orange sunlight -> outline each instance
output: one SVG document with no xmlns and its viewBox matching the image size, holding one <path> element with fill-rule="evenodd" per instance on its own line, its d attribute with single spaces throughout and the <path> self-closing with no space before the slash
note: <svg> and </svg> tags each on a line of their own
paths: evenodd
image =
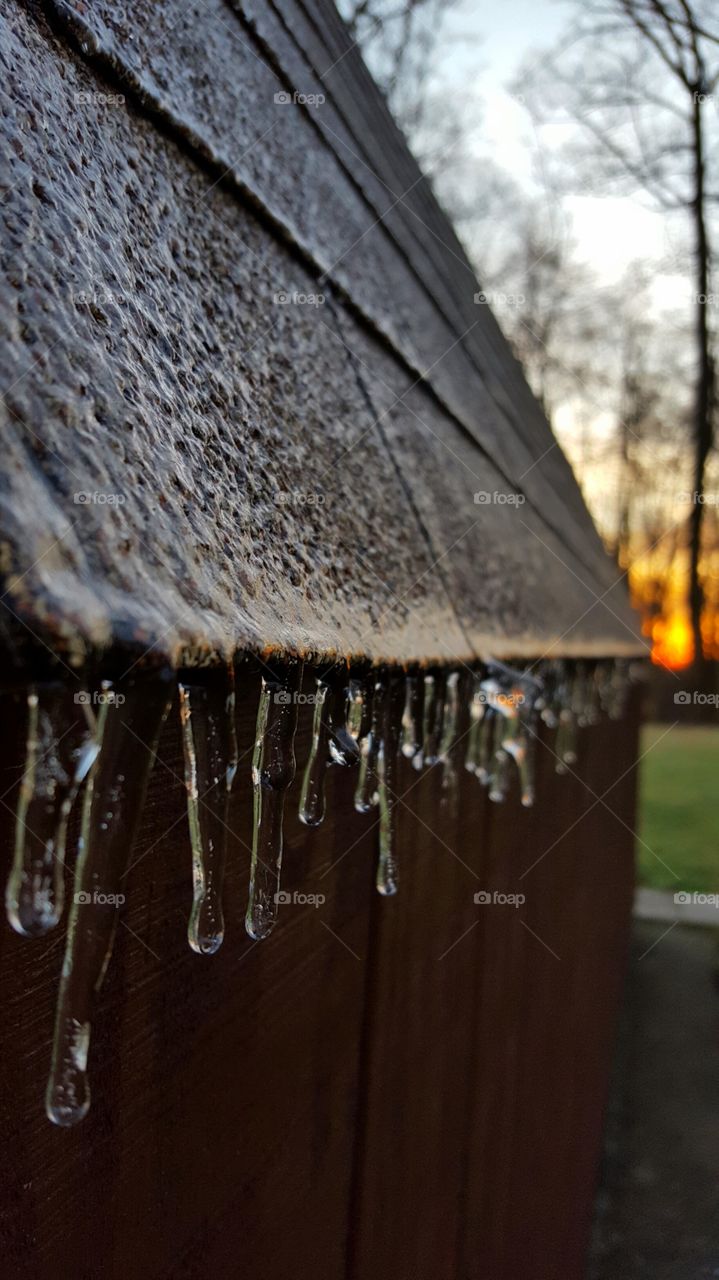
<svg viewBox="0 0 719 1280">
<path fill-rule="evenodd" d="M 692 631 L 686 615 L 680 612 L 675 612 L 668 618 L 656 618 L 651 624 L 652 654 L 652 662 L 663 667 L 674 669 L 686 667 L 692 662 L 694 649 Z"/>
</svg>

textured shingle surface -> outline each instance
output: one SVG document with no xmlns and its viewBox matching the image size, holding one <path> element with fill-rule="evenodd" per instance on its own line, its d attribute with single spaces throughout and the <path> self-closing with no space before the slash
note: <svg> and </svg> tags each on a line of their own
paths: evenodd
<svg viewBox="0 0 719 1280">
<path fill-rule="evenodd" d="M 123 5 L 47 4 L 51 27 L 38 9 L 12 1 L 2 16 L 2 297 L 0 301 L 0 378 L 4 449 L 0 463 L 0 515 L 7 624 L 13 644 L 30 635 L 80 659 L 87 648 L 133 641 L 174 659 L 245 647 L 335 652 L 401 660 L 518 654 L 631 652 L 638 649 L 634 622 L 615 568 L 604 554 L 571 475 L 487 307 L 472 302 L 477 287 L 460 247 L 413 164 L 331 6 L 255 3 Z M 326 96 L 320 106 L 274 100 L 295 92 Z"/>
</svg>

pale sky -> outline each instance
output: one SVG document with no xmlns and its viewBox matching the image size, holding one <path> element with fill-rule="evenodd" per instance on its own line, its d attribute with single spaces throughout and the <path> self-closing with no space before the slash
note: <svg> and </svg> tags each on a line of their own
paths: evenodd
<svg viewBox="0 0 719 1280">
<path fill-rule="evenodd" d="M 489 151 L 520 185 L 533 186 L 533 160 L 537 148 L 528 114 L 507 88 L 524 58 L 552 45 L 565 29 L 572 7 L 566 0 L 502 0 L 501 5 L 483 0 L 466 0 L 448 12 L 443 29 L 440 79 L 455 91 L 458 86 L 481 106 L 476 135 L 476 155 L 486 156 Z M 634 199 L 581 196 L 566 202 L 579 259 L 592 267 L 602 283 L 613 283 L 637 257 L 664 258 L 675 248 L 668 238 L 666 220 Z M 658 308 L 687 306 L 689 299 L 689 282 L 677 276 L 659 276 L 653 293 Z"/>
</svg>

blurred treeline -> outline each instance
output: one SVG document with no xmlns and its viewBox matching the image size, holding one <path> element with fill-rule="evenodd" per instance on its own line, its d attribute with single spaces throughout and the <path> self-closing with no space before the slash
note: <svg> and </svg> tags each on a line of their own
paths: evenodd
<svg viewBox="0 0 719 1280">
<path fill-rule="evenodd" d="M 482 14 L 491 25 L 492 7 L 473 0 L 337 0 L 412 147 L 462 238 L 489 300 L 572 464 L 603 537 L 628 580 L 658 660 L 679 666 L 691 660 L 698 685 L 712 679 L 706 660 L 719 658 L 719 466 L 715 444 L 716 392 L 715 362 L 719 293 L 714 293 L 714 248 L 719 230 L 719 11 L 714 0 L 581 0 L 565 4 L 566 28 L 552 45 L 518 55 L 515 73 L 506 88 L 525 115 L 532 164 L 531 183 L 507 169 L 490 134 L 481 140 L 487 105 L 482 98 Z M 639 203 L 661 216 L 667 249 L 660 257 L 637 255 L 621 278 L 609 281 L 591 265 L 595 245 L 577 244 L 572 227 L 572 204 L 581 196 Z M 462 18 L 471 20 L 478 69 L 469 87 Z M 463 42 L 461 61 L 452 48 Z"/>
</svg>

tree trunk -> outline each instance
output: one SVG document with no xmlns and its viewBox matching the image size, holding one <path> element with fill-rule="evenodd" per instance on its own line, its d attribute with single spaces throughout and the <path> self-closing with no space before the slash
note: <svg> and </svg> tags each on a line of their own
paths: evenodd
<svg viewBox="0 0 719 1280">
<path fill-rule="evenodd" d="M 705 469 L 713 438 L 714 375 L 707 315 L 710 275 L 710 250 L 705 215 L 705 176 L 701 85 L 697 85 L 693 103 L 693 133 L 695 186 L 692 209 L 694 222 L 697 290 L 696 303 L 696 325 L 698 364 L 695 409 L 695 441 L 692 509 L 690 519 L 690 548 L 689 603 L 694 644 L 694 664 L 700 684 L 704 667 L 701 631 L 701 620 L 704 598 L 699 569 L 704 508 Z"/>
</svg>

